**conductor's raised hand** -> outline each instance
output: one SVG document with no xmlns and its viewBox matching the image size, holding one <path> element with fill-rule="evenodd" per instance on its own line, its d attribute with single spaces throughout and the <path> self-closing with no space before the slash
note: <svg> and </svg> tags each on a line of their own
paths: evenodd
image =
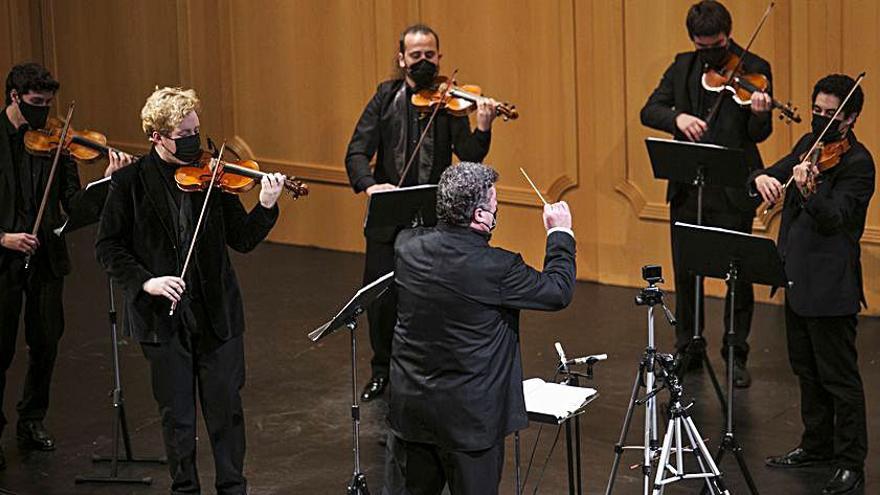
<svg viewBox="0 0 880 495">
<path fill-rule="evenodd" d="M 556 227 L 571 229 L 572 227 L 572 222 L 571 213 L 568 204 L 564 201 L 551 204 L 547 204 L 544 206 L 543 217 L 544 224 L 546 231 Z"/>
</svg>

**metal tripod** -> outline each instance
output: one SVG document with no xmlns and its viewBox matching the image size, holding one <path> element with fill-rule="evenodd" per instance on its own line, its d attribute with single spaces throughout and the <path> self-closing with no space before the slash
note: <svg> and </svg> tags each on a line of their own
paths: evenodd
<svg viewBox="0 0 880 495">
<path fill-rule="evenodd" d="M 701 479 L 705 481 L 703 492 L 708 491 L 712 495 L 730 495 L 723 482 L 723 477 L 708 450 L 688 411 L 690 405 L 685 406 L 681 404 L 682 387 L 673 370 L 674 366 L 672 357 L 667 355 L 659 355 L 658 359 L 663 377 L 663 384 L 648 395 L 653 396 L 665 387 L 670 393 L 669 420 L 660 455 L 653 487 L 653 495 L 662 495 L 666 486 L 673 483 L 686 480 Z M 686 473 L 684 463 L 684 455 L 687 451 L 693 453 L 699 466 L 699 472 Z M 683 433 L 687 435 L 688 447 L 684 446 Z"/>
<path fill-rule="evenodd" d="M 675 319 L 663 301 L 663 291 L 655 284 L 664 281 L 659 277 L 655 279 L 648 279 L 648 287 L 641 289 L 635 300 L 636 305 L 648 306 L 648 342 L 639 364 L 624 421 L 618 441 L 615 445 L 615 455 L 605 494 L 611 495 L 622 455 L 625 450 L 642 450 L 643 495 L 650 493 L 653 454 L 659 449 L 659 438 L 657 426 L 657 408 L 655 396 L 650 394 L 643 399 L 638 399 L 642 387 L 649 392 L 654 391 L 656 379 L 656 362 L 657 356 L 654 332 L 654 306 L 660 305 L 669 324 L 675 326 Z M 627 446 L 625 443 L 636 405 L 645 405 L 644 430 L 643 444 L 639 446 Z"/>
<path fill-rule="evenodd" d="M 119 463 L 130 463 L 163 464 L 167 463 L 167 458 L 137 458 L 133 456 L 128 426 L 126 418 L 120 369 L 118 347 L 119 343 L 117 325 L 117 316 L 112 281 L 108 277 L 109 297 L 109 306 L 108 315 L 111 333 L 112 353 L 114 380 L 114 388 L 111 394 L 113 403 L 114 412 L 113 439 L 112 454 L 108 456 L 102 456 L 94 455 L 91 460 L 96 463 L 103 462 L 110 462 L 110 473 L 106 475 L 79 475 L 75 477 L 75 484 L 89 483 L 120 484 L 144 484 L 148 485 L 152 483 L 152 477 L 128 478 L 119 476 Z M 124 447 L 125 457 L 120 457 L 119 449 L 120 435 Z"/>
</svg>

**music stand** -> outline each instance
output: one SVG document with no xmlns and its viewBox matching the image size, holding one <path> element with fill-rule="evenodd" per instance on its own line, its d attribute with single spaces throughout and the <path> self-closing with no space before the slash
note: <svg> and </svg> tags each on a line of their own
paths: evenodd
<svg viewBox="0 0 880 495">
<path fill-rule="evenodd" d="M 697 188 L 697 225 L 703 225 L 703 194 L 705 186 L 744 188 L 749 174 L 743 150 L 711 144 L 694 143 L 669 139 L 647 138 L 646 145 L 655 178 L 692 185 Z M 680 369 L 686 369 L 693 358 L 700 359 L 706 368 L 722 408 L 726 407 L 722 390 L 716 375 L 706 352 L 706 345 L 701 324 L 702 302 L 702 278 L 698 273 L 695 278 L 694 326 L 692 339 L 688 346 L 680 365 Z M 685 382 L 682 375 L 680 381 Z"/>
<path fill-rule="evenodd" d="M 396 230 L 400 228 L 437 225 L 436 204 L 437 185 L 421 185 L 377 192 L 372 194 L 369 199 L 367 213 L 364 224 L 364 231 L 366 237 L 384 233 L 391 229 Z"/>
<path fill-rule="evenodd" d="M 118 347 L 119 341 L 117 323 L 117 313 L 112 279 L 108 276 L 108 320 L 110 328 L 111 352 L 114 380 L 114 387 L 110 395 L 114 411 L 112 455 L 108 456 L 93 454 L 92 463 L 110 462 L 110 472 L 106 475 L 76 475 L 75 484 L 91 483 L 114 484 L 143 484 L 148 485 L 152 483 L 152 477 L 119 477 L 119 467 L 120 463 L 133 464 L 166 464 L 167 460 L 164 456 L 155 458 L 141 458 L 135 457 L 132 450 L 130 434 L 126 415 Z M 85 185 L 77 208 L 72 210 L 63 225 L 53 230 L 54 235 L 60 236 L 97 222 L 99 218 L 109 191 L 110 177 L 105 177 Z M 124 457 L 119 456 L 120 439 L 124 449 Z"/>
<path fill-rule="evenodd" d="M 316 342 L 334 333 L 343 326 L 350 330 L 351 353 L 351 375 L 352 397 L 351 414 L 352 422 L 353 458 L 353 473 L 346 494 L 351 495 L 369 495 L 365 473 L 361 471 L 359 455 L 359 428 L 360 416 L 357 389 L 356 335 L 357 319 L 365 310 L 367 306 L 379 297 L 388 289 L 393 282 L 394 272 L 389 272 L 359 290 L 343 308 L 329 321 L 308 334 L 309 339 Z"/>
<path fill-rule="evenodd" d="M 682 241 L 682 255 L 684 268 L 706 277 L 724 279 L 727 283 L 730 296 L 730 307 L 734 307 L 736 292 L 735 288 L 738 281 L 781 287 L 786 286 L 786 277 L 782 261 L 773 240 L 735 231 L 676 222 L 673 228 Z M 745 463 L 741 445 L 735 440 L 733 411 L 734 395 L 733 376 L 734 348 L 732 342 L 735 332 L 735 316 L 731 310 L 727 338 L 727 393 L 725 430 L 714 461 L 720 464 L 723 454 L 729 450 L 734 454 L 740 469 L 752 494 L 757 495 L 758 492 L 753 479 Z"/>
<path fill-rule="evenodd" d="M 573 410 L 559 410 L 551 413 L 530 409 L 527 401 L 527 415 L 530 422 L 565 426 L 567 463 L 568 486 L 570 495 L 579 495 L 583 494 L 580 430 L 580 416 L 585 412 L 588 405 L 599 396 L 595 389 L 580 387 L 578 376 L 592 377 L 592 363 L 589 370 L 585 376 L 575 372 L 568 372 L 568 377 L 560 384 L 543 384 L 545 394 L 559 393 L 560 388 L 554 390 L 554 386 L 571 387 L 572 390 L 577 389 L 583 397 L 580 406 Z M 516 459 L 517 468 L 519 465 L 519 457 L 517 454 Z M 521 487 L 517 481 L 518 494 Z M 574 423 L 574 431 L 572 431 L 572 423 Z M 525 385 L 531 380 L 526 380 Z"/>
</svg>

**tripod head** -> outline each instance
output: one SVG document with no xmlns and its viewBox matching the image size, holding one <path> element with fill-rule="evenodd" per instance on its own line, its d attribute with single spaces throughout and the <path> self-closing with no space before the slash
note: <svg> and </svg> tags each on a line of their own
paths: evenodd
<svg viewBox="0 0 880 495">
<path fill-rule="evenodd" d="M 673 315 L 664 302 L 664 292 L 657 284 L 663 283 L 662 272 L 662 266 L 658 265 L 646 265 L 642 267 L 642 278 L 649 284 L 640 290 L 634 301 L 637 306 L 646 306 L 653 307 L 659 304 L 663 310 L 665 316 L 670 325 L 675 325 L 676 321 Z"/>
</svg>

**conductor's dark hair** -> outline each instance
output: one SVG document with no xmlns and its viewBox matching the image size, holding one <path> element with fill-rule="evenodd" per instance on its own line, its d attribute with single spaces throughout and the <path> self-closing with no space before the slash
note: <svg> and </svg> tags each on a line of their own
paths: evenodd
<svg viewBox="0 0 880 495">
<path fill-rule="evenodd" d="M 410 34 L 428 34 L 432 35 L 436 41 L 437 48 L 439 51 L 440 43 L 439 37 L 437 34 L 432 28 L 424 24 L 416 24 L 408 27 L 401 33 L 399 41 L 399 53 L 405 53 L 405 37 Z"/>
<path fill-rule="evenodd" d="M 25 63 L 13 66 L 7 76 L 6 85 L 5 102 L 7 106 L 11 104 L 12 100 L 10 94 L 14 88 L 20 97 L 31 91 L 48 91 L 54 93 L 59 89 L 60 83 L 54 79 L 48 70 L 40 64 L 34 63 Z"/>
<path fill-rule="evenodd" d="M 461 162 L 457 165 L 448 167 L 442 174 L 439 182 L 437 196 L 436 211 L 439 221 L 447 224 L 466 226 L 471 224 L 476 208 L 488 209 L 489 205 L 489 191 L 498 179 L 498 172 L 490 167 L 480 163 Z"/>
<path fill-rule="evenodd" d="M 842 103 L 855 84 L 855 80 L 848 76 L 843 74 L 832 74 L 824 77 L 815 84 L 812 95 L 812 101 L 815 102 L 816 97 L 820 92 L 836 96 Z M 864 93 L 860 85 L 853 93 L 841 112 L 844 117 L 848 117 L 854 113 L 860 113 L 863 107 L 864 101 Z"/>
<path fill-rule="evenodd" d="M 692 39 L 697 36 L 712 36 L 723 33 L 729 37 L 732 27 L 732 19 L 730 14 L 724 5 L 717 1 L 711 0 L 703 0 L 691 6 L 687 13 L 686 24 L 689 36 Z"/>
</svg>

